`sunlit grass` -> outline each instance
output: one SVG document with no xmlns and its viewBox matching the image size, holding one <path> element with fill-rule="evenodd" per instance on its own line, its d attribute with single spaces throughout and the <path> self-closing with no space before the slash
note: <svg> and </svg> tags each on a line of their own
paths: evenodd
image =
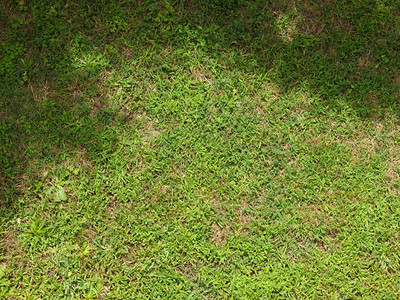
<svg viewBox="0 0 400 300">
<path fill-rule="evenodd" d="M 0 209 L 0 297 L 8 299 L 43 298 L 93 299 L 168 298 L 212 299 L 227 298 L 349 298 L 366 297 L 395 299 L 399 297 L 399 159 L 398 70 L 400 66 L 398 40 L 399 4 L 394 1 L 383 3 L 308 2 L 274 3 L 234 1 L 187 1 L 107 3 L 43 1 L 33 3 L 0 1 L 5 10 L 1 12 L 0 93 Z"/>
</svg>

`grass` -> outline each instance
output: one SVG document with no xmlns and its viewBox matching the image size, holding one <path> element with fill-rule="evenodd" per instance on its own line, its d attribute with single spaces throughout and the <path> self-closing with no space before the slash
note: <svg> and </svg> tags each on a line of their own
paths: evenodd
<svg viewBox="0 0 400 300">
<path fill-rule="evenodd" d="M 217 299 L 224 298 L 341 299 L 366 298 L 395 299 L 399 298 L 400 134 L 399 98 L 400 68 L 400 5 L 395 1 L 189 1 L 1 1 L 0 29 L 0 297 L 8 299 L 96 299 L 161 298 Z"/>
</svg>

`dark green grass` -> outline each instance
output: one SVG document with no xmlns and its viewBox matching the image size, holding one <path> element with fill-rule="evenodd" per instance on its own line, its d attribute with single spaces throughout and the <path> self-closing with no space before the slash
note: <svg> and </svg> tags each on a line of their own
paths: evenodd
<svg viewBox="0 0 400 300">
<path fill-rule="evenodd" d="M 74 299 L 187 298 L 191 299 L 326 298 L 375 298 L 395 299 L 399 297 L 400 246 L 399 242 L 400 198 L 399 156 L 400 7 L 397 1 L 255 1 L 42 1 L 4 1 L 0 2 L 0 210 L 0 297 L 8 299 Z"/>
</svg>

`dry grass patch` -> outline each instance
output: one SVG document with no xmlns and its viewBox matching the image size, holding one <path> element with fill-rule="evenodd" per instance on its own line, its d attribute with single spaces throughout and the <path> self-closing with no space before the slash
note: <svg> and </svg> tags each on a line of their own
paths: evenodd
<svg viewBox="0 0 400 300">
<path fill-rule="evenodd" d="M 37 102 L 45 98 L 48 98 L 50 94 L 50 96 L 56 96 L 57 94 L 52 88 L 52 83 L 49 81 L 45 81 L 38 83 L 35 87 L 30 84 L 29 83 L 28 88 L 32 93 L 33 97 L 35 101 L 36 102 Z"/>
<path fill-rule="evenodd" d="M 8 122 L 9 120 L 9 114 L 5 111 L 0 111 L 0 120 L 5 121 L 3 122 Z"/>
<path fill-rule="evenodd" d="M 389 185 L 390 189 L 393 194 L 398 195 L 400 194 L 400 146 L 398 145 L 392 145 L 388 150 L 388 158 L 386 164 L 386 176 L 389 183 Z"/>
<path fill-rule="evenodd" d="M 376 152 L 376 148 L 377 144 L 376 139 L 369 137 L 363 137 L 359 139 L 352 139 L 345 141 L 345 145 L 350 151 L 353 161 L 357 162 L 369 160 L 372 154 Z"/>
<path fill-rule="evenodd" d="M 123 59 L 126 60 L 131 60 L 133 56 L 132 55 L 132 49 L 130 48 L 127 47 L 123 48 L 120 52 L 121 54 Z"/>
<path fill-rule="evenodd" d="M 385 125 L 379 122 L 375 123 L 377 124 L 372 124 L 375 128 L 375 133 L 370 133 L 360 130 L 356 132 L 351 136 L 347 137 L 340 137 L 340 142 L 344 144 L 349 151 L 352 161 L 357 162 L 365 161 L 369 161 L 372 155 L 376 155 L 383 146 L 378 142 L 378 138 L 381 137 L 384 130 Z M 360 124 L 360 128 L 366 127 L 370 127 L 371 124 Z"/>
<path fill-rule="evenodd" d="M 227 225 L 220 225 L 214 222 L 211 226 L 211 241 L 214 245 L 219 246 L 223 246 L 225 245 L 227 240 L 232 233 L 231 228 Z"/>
<path fill-rule="evenodd" d="M 14 230 L 7 230 L 2 233 L 0 241 L 0 252 L 2 256 L 0 259 L 0 261 L 8 265 L 14 254 L 17 253 L 19 248 L 17 239 L 16 239 Z M 19 219 L 17 219 L 17 222 L 19 222 Z"/>
<path fill-rule="evenodd" d="M 212 81 L 212 74 L 208 73 L 204 68 L 194 67 L 191 70 L 191 78 L 196 81 L 201 81 L 199 82 L 210 84 Z"/>
<path fill-rule="evenodd" d="M 281 39 L 286 43 L 291 43 L 296 34 L 298 34 L 298 25 L 300 18 L 299 16 L 291 17 L 282 13 L 280 13 L 277 17 L 277 22 L 278 34 Z"/>
<path fill-rule="evenodd" d="M 309 224 L 318 225 L 332 223 L 333 219 L 333 217 L 329 214 L 322 208 L 320 204 L 316 204 L 310 203 L 309 204 L 295 207 L 297 207 L 294 209 L 299 211 L 302 218 L 305 222 Z"/>
<path fill-rule="evenodd" d="M 257 209 L 251 205 L 247 202 L 246 201 L 242 201 L 241 205 L 237 208 L 237 214 L 238 212 L 237 219 L 237 224 L 241 230 L 247 232 L 248 228 L 251 228 L 252 224 L 252 218 L 255 217 L 251 214 L 250 210 Z"/>
<path fill-rule="evenodd" d="M 371 51 L 367 51 L 362 55 L 361 55 L 359 59 L 359 63 L 358 63 L 360 68 L 366 68 L 371 67 L 371 66 L 373 59 L 373 53 Z"/>
<path fill-rule="evenodd" d="M 156 137 L 162 132 L 156 128 L 154 123 L 155 122 L 151 120 L 144 114 L 145 115 L 141 117 L 141 122 L 142 128 L 141 133 L 142 131 L 142 136 L 143 140 L 148 141 L 150 141 Z"/>
<path fill-rule="evenodd" d="M 395 74 L 392 81 L 395 86 L 397 87 L 397 91 L 396 96 L 400 98 L 400 72 L 399 72 Z"/>
</svg>

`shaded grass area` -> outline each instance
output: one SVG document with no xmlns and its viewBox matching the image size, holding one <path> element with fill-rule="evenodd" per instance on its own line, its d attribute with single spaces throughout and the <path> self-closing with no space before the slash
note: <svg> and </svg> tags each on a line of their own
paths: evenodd
<svg viewBox="0 0 400 300">
<path fill-rule="evenodd" d="M 49 1 L 15 2 L 2 0 L 0 16 L 0 59 L 1 217 L 0 296 L 7 298 L 129 298 L 135 296 L 139 298 L 352 298 L 366 296 L 394 298 L 399 296 L 399 130 L 398 100 L 399 94 L 399 4 L 395 1 L 210 1 L 106 1 Z"/>
</svg>

